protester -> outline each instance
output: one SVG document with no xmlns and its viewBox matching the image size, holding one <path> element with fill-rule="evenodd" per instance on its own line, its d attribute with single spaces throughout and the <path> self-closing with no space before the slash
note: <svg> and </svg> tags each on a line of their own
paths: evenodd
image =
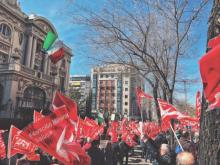
<svg viewBox="0 0 220 165">
<path fill-rule="evenodd" d="M 189 132 L 185 131 L 183 131 L 182 136 L 181 136 L 179 141 L 182 146 L 183 150 L 186 151 L 190 152 L 195 155 L 196 149 L 196 148 L 193 142 L 190 141 L 190 136 Z"/>
<path fill-rule="evenodd" d="M 30 165 L 29 161 L 24 159 L 18 159 L 16 163 L 16 165 Z"/>
<path fill-rule="evenodd" d="M 91 147 L 88 151 L 88 154 L 91 158 L 91 165 L 104 165 L 105 163 L 104 158 L 104 154 L 99 148 L 99 144 L 100 144 L 99 140 L 95 140 L 91 143 Z"/>
<path fill-rule="evenodd" d="M 169 148 L 168 144 L 161 144 L 159 152 L 158 161 L 159 165 L 173 165 L 174 163 L 172 159 L 171 153 Z"/>
<path fill-rule="evenodd" d="M 105 165 L 114 165 L 113 159 L 114 159 L 113 155 L 113 151 L 112 146 L 110 142 L 108 142 L 105 149 Z"/>
<path fill-rule="evenodd" d="M 179 153 L 177 156 L 176 161 L 176 165 L 195 165 L 195 160 L 192 154 L 193 153 L 188 152 L 184 152 L 186 151 Z"/>
<path fill-rule="evenodd" d="M 146 155 L 145 159 L 147 163 L 148 159 L 150 162 L 156 161 L 158 154 L 158 150 L 157 146 L 154 141 L 155 140 L 153 140 L 149 137 L 147 137 L 146 140 L 145 144 L 146 146 Z"/>
<path fill-rule="evenodd" d="M 145 135 L 141 135 L 140 140 L 140 144 L 142 152 L 142 156 L 141 154 L 142 158 L 145 158 L 146 154 L 146 143 L 147 139 Z"/>
</svg>

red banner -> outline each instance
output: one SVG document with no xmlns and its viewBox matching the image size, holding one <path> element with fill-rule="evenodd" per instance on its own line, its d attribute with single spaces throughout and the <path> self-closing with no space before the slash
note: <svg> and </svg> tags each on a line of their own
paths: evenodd
<svg viewBox="0 0 220 165">
<path fill-rule="evenodd" d="M 60 161 L 67 165 L 72 164 L 74 164 L 72 162 L 76 159 L 63 154 L 59 154 L 60 149 L 62 146 L 64 142 L 66 133 L 66 129 L 70 124 L 71 126 L 70 120 L 69 113 L 66 107 L 64 106 L 58 109 L 54 110 L 52 114 L 48 115 L 36 122 L 28 125 L 21 133 L 22 136 L 26 137 L 40 148 L 45 151 L 49 154 L 55 157 Z"/>
<path fill-rule="evenodd" d="M 137 87 L 136 90 L 136 98 L 139 109 L 141 110 L 141 100 L 144 96 L 146 99 L 153 99 L 153 97 L 148 94 L 147 94 L 143 91 L 142 91 L 140 87 Z"/>
<path fill-rule="evenodd" d="M 199 90 L 196 95 L 196 117 L 199 118 L 200 118 L 201 108 L 201 95 Z"/>
<path fill-rule="evenodd" d="M 38 121 L 42 118 L 44 117 L 44 115 L 37 111 L 34 111 L 33 122 L 37 122 Z"/>
<path fill-rule="evenodd" d="M 53 106 L 58 107 L 56 108 L 63 106 L 64 104 L 67 108 L 69 115 L 70 119 L 74 121 L 77 121 L 78 117 L 77 112 L 77 104 L 71 99 L 63 95 L 59 92 L 56 92 L 53 102 Z"/>
<path fill-rule="evenodd" d="M 2 130 L 0 130 L 0 159 L 5 159 L 6 157 L 6 149 L 2 134 L 4 131 Z"/>
<path fill-rule="evenodd" d="M 17 128 L 16 127 L 12 125 L 10 129 L 9 135 L 8 146 L 8 153 L 7 155 L 8 159 L 18 153 L 23 154 L 29 155 L 33 157 L 34 156 L 36 156 L 35 153 L 36 148 L 37 150 L 37 146 L 24 137 L 25 136 L 20 135 L 22 131 Z"/>
</svg>

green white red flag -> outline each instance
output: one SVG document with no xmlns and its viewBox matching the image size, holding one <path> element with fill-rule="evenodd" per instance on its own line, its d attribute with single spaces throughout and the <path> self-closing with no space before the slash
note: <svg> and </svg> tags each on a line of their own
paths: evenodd
<svg viewBox="0 0 220 165">
<path fill-rule="evenodd" d="M 49 31 L 46 36 L 44 40 L 43 47 L 43 49 L 47 51 L 52 45 L 55 41 L 57 39 L 57 35 L 50 31 Z"/>
<path fill-rule="evenodd" d="M 62 41 L 59 40 L 55 42 L 47 52 L 47 55 L 48 53 L 50 60 L 51 58 L 51 62 L 55 64 L 64 57 L 64 52 L 65 54 L 64 50 L 64 46 Z"/>
</svg>

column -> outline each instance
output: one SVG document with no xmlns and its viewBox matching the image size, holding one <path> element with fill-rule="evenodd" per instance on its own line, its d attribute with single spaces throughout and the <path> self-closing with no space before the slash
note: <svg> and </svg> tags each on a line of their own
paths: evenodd
<svg viewBox="0 0 220 165">
<path fill-rule="evenodd" d="M 43 66 L 43 73 L 46 74 L 47 72 L 47 62 L 49 57 L 47 56 L 49 55 L 45 55 L 44 57 Z"/>
<path fill-rule="evenodd" d="M 37 39 L 35 36 L 33 39 L 33 47 L 32 51 L 31 64 L 30 65 L 32 69 L 34 69 L 35 59 L 36 49 L 37 43 Z"/>
<path fill-rule="evenodd" d="M 50 69 L 51 65 L 50 67 L 51 63 L 50 59 L 47 59 L 47 74 L 50 75 Z M 48 56 L 48 58 L 49 58 L 49 57 Z"/>
<path fill-rule="evenodd" d="M 31 33 L 28 37 L 28 41 L 27 46 L 28 44 L 26 51 L 26 55 L 25 66 L 30 67 L 30 63 L 32 50 L 32 46 L 33 36 Z"/>
</svg>

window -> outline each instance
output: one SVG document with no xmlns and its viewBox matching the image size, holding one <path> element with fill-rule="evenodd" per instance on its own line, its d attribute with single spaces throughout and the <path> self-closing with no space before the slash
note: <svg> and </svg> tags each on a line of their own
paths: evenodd
<svg viewBox="0 0 220 165">
<path fill-rule="evenodd" d="M 128 91 L 128 88 L 125 88 L 125 91 Z"/>
<path fill-rule="evenodd" d="M 114 78 L 114 75 L 111 75 L 111 78 Z"/>
<path fill-rule="evenodd" d="M 23 42 L 24 34 L 23 33 L 19 33 L 19 43 L 21 46 Z"/>
<path fill-rule="evenodd" d="M 128 105 L 128 102 L 125 102 L 125 105 Z"/>
<path fill-rule="evenodd" d="M 127 85 L 128 83 L 128 81 L 123 82 Z"/>
<path fill-rule="evenodd" d="M 100 78 L 103 78 L 103 75 L 101 73 Z"/>
<path fill-rule="evenodd" d="M 37 42 L 37 46 L 36 51 L 38 53 L 40 53 L 42 48 L 42 44 L 39 42 Z"/>
<path fill-rule="evenodd" d="M 110 76 L 106 75 L 106 79 L 107 78 Z"/>
<path fill-rule="evenodd" d="M 11 35 L 11 30 L 9 26 L 3 23 L 1 23 L 0 26 L 0 33 L 1 33 L 6 37 L 10 37 Z"/>
<path fill-rule="evenodd" d="M 128 109 L 126 108 L 124 110 L 126 114 L 128 111 Z"/>
<path fill-rule="evenodd" d="M 125 95 L 125 98 L 128 98 L 128 95 Z"/>
</svg>

